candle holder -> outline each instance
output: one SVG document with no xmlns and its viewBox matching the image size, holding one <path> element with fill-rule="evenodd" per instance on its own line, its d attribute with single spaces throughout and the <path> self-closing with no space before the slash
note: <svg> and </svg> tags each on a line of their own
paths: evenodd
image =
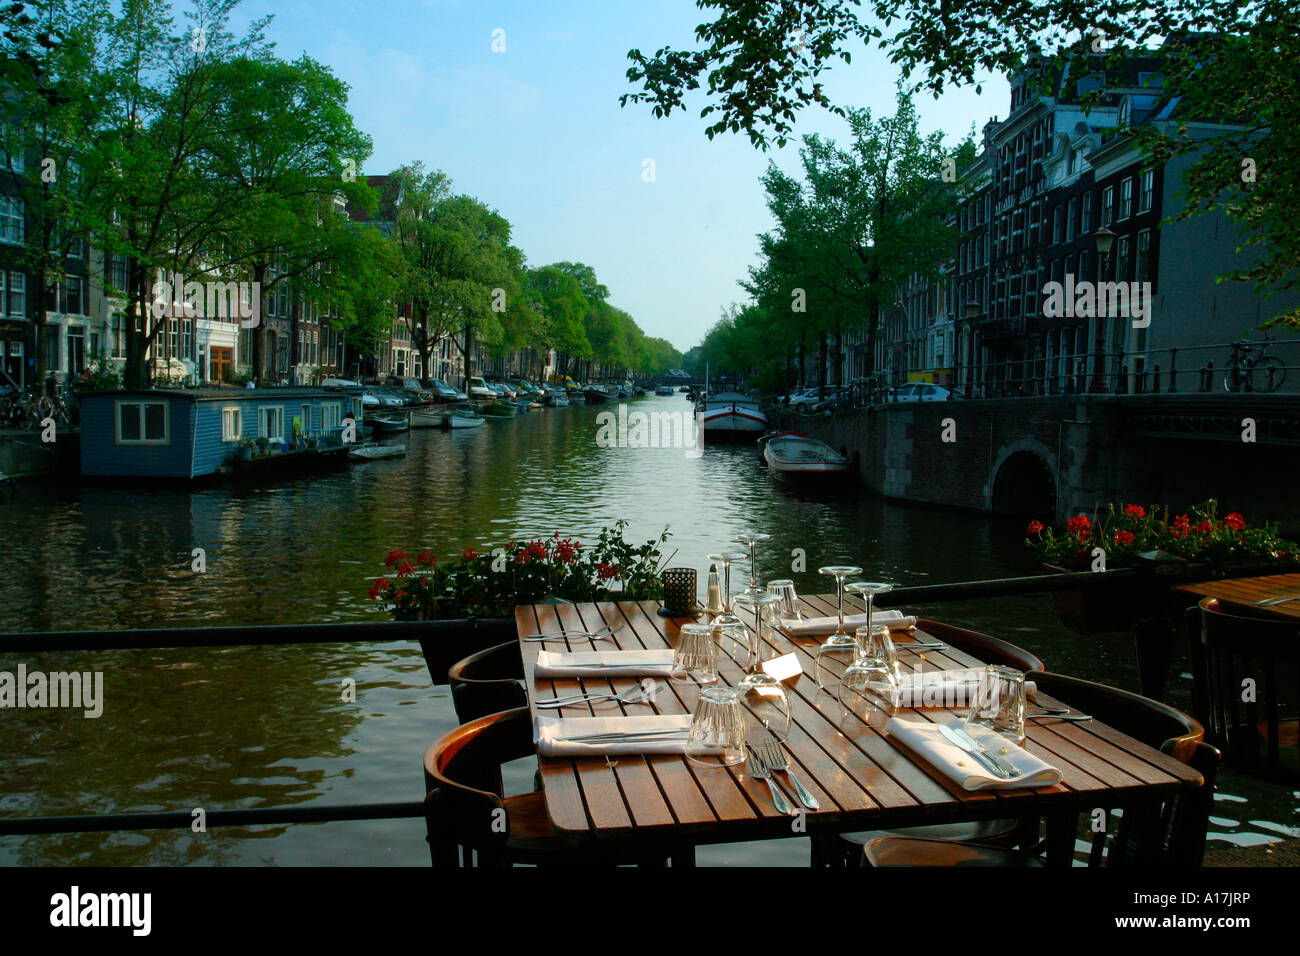
<svg viewBox="0 0 1300 956">
<path fill-rule="evenodd" d="M 664 596 L 659 615 L 667 617 L 694 617 L 697 612 L 697 573 L 694 568 L 666 568 L 662 573 Z"/>
</svg>

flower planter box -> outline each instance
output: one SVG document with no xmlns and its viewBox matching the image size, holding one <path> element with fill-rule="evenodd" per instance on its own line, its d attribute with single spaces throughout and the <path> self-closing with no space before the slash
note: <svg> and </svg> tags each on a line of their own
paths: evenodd
<svg viewBox="0 0 1300 956">
<path fill-rule="evenodd" d="M 1185 577 L 1188 569 L 1197 565 L 1171 555 L 1153 553 L 1152 557 L 1142 560 L 1136 567 L 1143 572 L 1140 578 L 1102 589 L 1055 591 L 1053 595 L 1058 616 L 1062 623 L 1076 629 L 1082 634 L 1090 634 L 1129 630 L 1139 619 L 1170 616 L 1178 613 L 1187 601 L 1171 590 Z M 1072 573 L 1069 568 L 1048 564 L 1045 569 L 1058 573 Z"/>
</svg>

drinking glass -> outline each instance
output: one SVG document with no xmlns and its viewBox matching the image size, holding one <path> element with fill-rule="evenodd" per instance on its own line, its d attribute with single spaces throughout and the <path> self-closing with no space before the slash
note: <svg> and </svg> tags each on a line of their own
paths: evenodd
<svg viewBox="0 0 1300 956">
<path fill-rule="evenodd" d="M 871 617 L 874 612 L 873 603 L 875 595 L 888 592 L 893 589 L 893 584 L 882 582 L 852 582 L 844 586 L 844 591 L 855 594 L 863 601 L 865 612 L 867 616 L 866 625 L 874 624 Z"/>
<path fill-rule="evenodd" d="M 1002 665 L 990 665 L 985 668 L 976 691 L 973 705 L 966 719 L 967 724 L 985 726 L 1020 745 L 1025 742 L 1025 699 L 1024 672 Z"/>
<path fill-rule="evenodd" d="M 686 684 L 710 684 L 718 681 L 717 658 L 718 646 L 713 639 L 711 626 L 706 624 L 689 623 L 681 626 L 670 677 L 674 682 Z"/>
<path fill-rule="evenodd" d="M 720 767 L 738 764 L 745 760 L 745 722 L 737 691 L 723 686 L 711 686 L 701 689 L 685 746 L 685 754 L 691 760 L 705 766 Z"/>
<path fill-rule="evenodd" d="M 784 740 L 788 737 L 790 722 L 790 703 L 784 686 L 780 681 L 763 670 L 764 654 L 770 634 L 770 628 L 781 597 L 761 591 L 756 594 L 743 593 L 737 597 L 737 603 L 753 610 L 756 623 L 751 633 L 750 650 L 746 663 L 744 676 L 736 685 L 742 701 L 760 723 L 779 739 Z"/>
<path fill-rule="evenodd" d="M 854 662 L 846 671 L 840 683 L 839 700 L 844 710 L 856 712 L 859 702 L 868 707 L 883 708 L 892 713 L 897 704 L 900 681 L 899 664 L 896 651 L 888 628 L 882 625 L 857 627 L 855 634 L 856 644 Z"/>
<path fill-rule="evenodd" d="M 771 534 L 757 532 L 742 532 L 735 537 L 736 541 L 747 545 L 751 564 L 750 579 L 749 584 L 744 593 L 751 594 L 761 593 L 762 589 L 758 582 L 756 564 L 756 543 L 770 540 Z"/>
<path fill-rule="evenodd" d="M 738 663 L 737 655 L 731 648 L 736 647 L 748 657 L 750 646 L 750 633 L 743 621 L 733 615 L 728 619 L 722 616 L 714 618 L 710 625 L 712 634 L 721 650 Z"/>
<path fill-rule="evenodd" d="M 782 621 L 803 621 L 803 615 L 799 609 L 797 593 L 793 581 L 788 579 L 769 581 L 767 588 L 769 592 L 775 594 L 782 599 L 781 604 L 777 607 L 778 615 Z"/>
<path fill-rule="evenodd" d="M 723 612 L 716 620 L 739 620 L 732 611 L 731 604 L 730 569 L 732 562 L 743 560 L 746 554 L 738 552 L 722 552 L 708 555 L 708 560 L 721 566 L 723 573 L 722 592 Z"/>
<path fill-rule="evenodd" d="M 824 689 L 822 656 L 826 654 L 847 654 L 855 645 L 854 639 L 844 628 L 844 579 L 849 576 L 862 573 L 862 568 L 853 566 L 826 566 L 818 569 L 819 573 L 836 577 L 839 619 L 837 630 L 823 642 L 816 653 L 816 680 L 819 690 Z"/>
</svg>

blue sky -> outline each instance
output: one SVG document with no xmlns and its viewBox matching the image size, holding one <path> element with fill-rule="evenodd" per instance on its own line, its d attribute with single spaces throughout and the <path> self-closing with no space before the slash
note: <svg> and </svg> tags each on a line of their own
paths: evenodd
<svg viewBox="0 0 1300 956">
<path fill-rule="evenodd" d="M 707 15 L 688 0 L 373 0 L 242 0 L 239 18 L 274 14 L 268 36 L 285 59 L 305 52 L 328 65 L 351 87 L 350 106 L 359 126 L 372 137 L 375 149 L 364 170 L 372 175 L 418 159 L 449 174 L 455 188 L 497 209 L 513 223 L 513 238 L 532 266 L 562 260 L 587 262 L 611 292 L 611 302 L 629 312 L 647 334 L 664 337 L 683 350 L 698 343 L 723 307 L 746 296 L 736 283 L 756 261 L 757 234 L 772 227 L 759 180 L 770 158 L 792 172 L 799 162 L 795 145 L 763 155 L 739 135 L 708 140 L 695 108 L 656 120 L 645 106 L 619 107 L 618 96 L 628 90 L 626 52 L 692 44 L 694 27 Z M 998 77 L 977 96 L 971 87 L 917 100 L 925 130 L 942 130 L 950 143 L 1008 109 L 1007 83 Z M 852 66 L 838 65 L 827 82 L 828 95 L 840 105 L 869 107 L 876 114 L 892 112 L 896 70 L 879 51 L 854 50 Z M 796 131 L 847 139 L 844 122 L 820 109 L 802 113 Z M 655 182 L 644 182 L 641 175 L 646 158 L 654 161 Z M 492 52 L 493 32 L 504 30 L 505 52 Z"/>
</svg>

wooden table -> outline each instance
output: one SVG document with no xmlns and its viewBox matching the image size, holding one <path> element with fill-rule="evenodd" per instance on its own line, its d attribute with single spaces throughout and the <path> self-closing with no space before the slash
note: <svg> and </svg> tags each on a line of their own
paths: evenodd
<svg viewBox="0 0 1300 956">
<path fill-rule="evenodd" d="M 1047 820 L 1048 864 L 1068 866 L 1072 860 L 1078 815 L 1096 808 L 1161 799 L 1177 791 L 1198 789 L 1203 782 L 1196 770 L 1098 722 L 1029 721 L 1027 749 L 1062 770 L 1063 782 L 1057 786 L 1000 791 L 965 792 L 884 732 L 884 717 L 866 722 L 851 714 L 841 721 L 838 701 L 817 689 L 813 675 L 816 640 L 794 643 L 777 633 L 764 657 L 796 651 L 805 673 L 788 685 L 792 719 L 787 745 L 792 769 L 822 806 L 801 820 L 808 833 L 848 832 L 970 820 L 1041 816 Z M 747 773 L 747 763 L 725 768 L 705 768 L 680 755 L 621 755 L 617 757 L 539 758 L 547 809 L 554 826 L 575 836 L 698 844 L 796 836 L 791 817 L 776 813 L 765 785 Z M 657 616 L 657 601 L 519 607 L 515 610 L 519 634 L 623 624 L 612 642 L 572 641 L 567 650 L 664 648 L 674 645 L 682 620 Z M 630 690 L 637 678 L 592 678 L 534 681 L 535 660 L 540 649 L 565 651 L 565 641 L 521 643 L 530 707 L 536 719 L 536 700 L 580 691 Z M 697 690 L 664 679 L 652 705 L 582 705 L 544 713 L 574 716 L 692 712 Z M 953 648 L 941 654 L 902 654 L 903 665 L 929 671 L 977 666 L 982 662 Z M 832 596 L 803 597 L 804 613 L 819 616 L 835 613 Z M 725 654 L 719 654 L 720 682 L 734 686 L 743 672 Z M 951 718 L 949 710 L 901 710 L 904 719 L 937 721 Z"/>
<path fill-rule="evenodd" d="M 1254 603 L 1267 598 L 1300 595 L 1300 573 L 1292 573 L 1254 577 L 1205 581 L 1179 586 L 1178 590 L 1194 595 L 1199 599 L 1207 596 L 1216 598 L 1225 603 L 1247 608 L 1259 612 L 1265 612 L 1287 619 L 1300 619 L 1300 599 L 1271 606 L 1258 607 Z"/>
</svg>

